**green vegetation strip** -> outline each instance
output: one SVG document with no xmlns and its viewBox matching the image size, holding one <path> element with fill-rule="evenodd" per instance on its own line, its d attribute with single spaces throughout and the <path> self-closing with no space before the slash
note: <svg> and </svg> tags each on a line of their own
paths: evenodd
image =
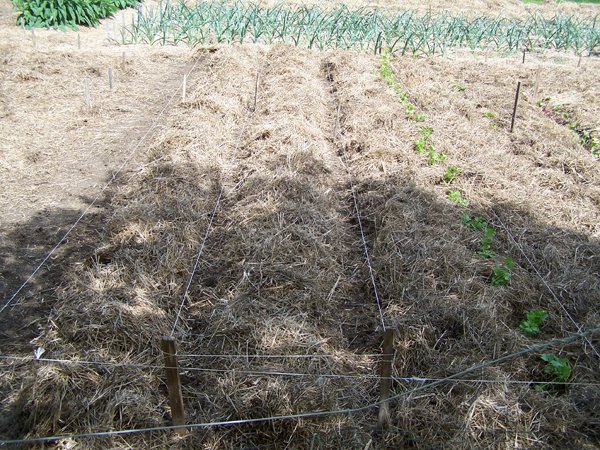
<svg viewBox="0 0 600 450">
<path fill-rule="evenodd" d="M 467 47 L 473 49 L 490 49 L 503 52 L 509 52 L 524 49 L 550 49 L 590 53 L 600 48 L 600 17 L 582 17 L 571 15 L 559 15 L 549 18 L 534 14 L 523 19 L 492 17 L 467 18 L 446 13 L 419 15 L 412 11 L 400 11 L 393 13 L 370 7 L 353 9 L 343 5 L 332 7 L 279 5 L 266 7 L 250 3 L 217 1 L 213 2 L 202 1 L 193 5 L 167 2 L 143 12 L 137 22 L 123 30 L 122 43 L 174 44 L 185 43 L 190 45 L 239 42 L 284 43 L 322 49 L 328 48 L 369 50 L 379 53 L 386 47 L 395 53 L 419 55 L 442 54 L 452 47 Z"/>
<path fill-rule="evenodd" d="M 76 29 L 78 25 L 93 26 L 98 24 L 100 19 L 111 16 L 117 10 L 138 5 L 138 0 L 13 0 L 13 5 L 19 12 L 17 23 L 28 28 L 41 28 L 52 27 L 64 29 L 68 27 Z"/>
</svg>

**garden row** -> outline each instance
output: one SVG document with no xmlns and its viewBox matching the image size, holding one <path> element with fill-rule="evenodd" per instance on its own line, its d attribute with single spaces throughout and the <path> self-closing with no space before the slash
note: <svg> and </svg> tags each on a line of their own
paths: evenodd
<svg viewBox="0 0 600 450">
<path fill-rule="evenodd" d="M 522 49 L 552 49 L 587 54 L 591 54 L 600 48 L 600 25 L 597 17 L 584 17 L 561 15 L 548 18 L 538 15 L 532 15 L 524 19 L 495 18 L 482 16 L 471 19 L 449 13 L 420 15 L 412 11 L 389 12 L 369 7 L 353 9 L 342 4 L 334 7 L 276 5 L 270 8 L 246 2 L 202 1 L 190 6 L 182 2 L 174 4 L 168 1 L 144 12 L 136 23 L 123 30 L 122 43 L 200 44 L 227 42 L 243 42 L 284 43 L 322 49 L 329 48 L 371 50 L 380 53 L 385 47 L 403 54 L 424 55 L 445 53 L 449 48 L 462 47 L 510 52 Z"/>
</svg>

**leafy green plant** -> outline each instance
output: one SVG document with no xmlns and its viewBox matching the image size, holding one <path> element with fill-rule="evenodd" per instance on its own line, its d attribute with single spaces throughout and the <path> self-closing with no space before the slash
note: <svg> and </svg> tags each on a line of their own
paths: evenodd
<svg viewBox="0 0 600 450">
<path fill-rule="evenodd" d="M 428 161 L 429 165 L 434 165 L 444 161 L 446 159 L 446 155 L 442 152 L 437 152 L 432 144 L 429 144 L 427 155 L 428 155 Z"/>
<path fill-rule="evenodd" d="M 492 277 L 491 282 L 492 286 L 505 286 L 509 284 L 511 279 L 511 275 L 510 271 L 513 267 L 513 261 L 511 257 L 506 257 L 503 264 L 494 267 L 492 273 Z"/>
<path fill-rule="evenodd" d="M 486 226 L 483 231 L 484 231 L 484 235 L 481 242 L 482 247 L 478 254 L 480 256 L 487 258 L 492 258 L 496 255 L 491 249 L 491 247 L 495 233 L 493 229 L 489 228 Z"/>
<path fill-rule="evenodd" d="M 446 170 L 442 178 L 445 183 L 449 184 L 456 180 L 456 179 L 462 172 L 463 171 L 459 168 L 454 166 L 449 166 Z"/>
<path fill-rule="evenodd" d="M 526 318 L 520 323 L 519 328 L 526 334 L 530 336 L 535 336 L 539 335 L 540 331 L 540 327 L 544 320 L 548 319 L 548 313 L 543 310 L 539 309 L 530 311 L 526 314 Z"/>
<path fill-rule="evenodd" d="M 447 194 L 448 199 L 453 202 L 460 206 L 461 206 L 465 207 L 469 205 L 469 203 L 467 199 L 463 198 L 461 192 L 459 191 L 450 190 Z"/>
<path fill-rule="evenodd" d="M 491 118 L 495 117 L 495 114 L 492 112 L 484 112 L 482 117 Z"/>
<path fill-rule="evenodd" d="M 110 16 L 119 9 L 135 6 L 138 2 L 137 0 L 13 0 L 13 4 L 20 13 L 18 17 L 17 22 L 29 28 L 40 27 L 56 27 L 64 29 L 66 27 L 75 28 L 79 25 L 94 26 L 99 23 L 99 19 Z"/>
<path fill-rule="evenodd" d="M 541 355 L 540 358 L 548 364 L 544 367 L 544 372 L 552 376 L 553 381 L 560 382 L 566 382 L 570 378 L 572 371 L 571 367 L 568 360 L 566 358 L 562 358 L 555 355 L 546 353 Z"/>
<path fill-rule="evenodd" d="M 480 216 L 472 217 L 468 214 L 464 214 L 462 219 L 464 224 L 475 230 L 482 230 L 486 228 L 487 228 L 487 223 L 484 219 L 484 218 Z"/>
<path fill-rule="evenodd" d="M 429 138 L 433 132 L 432 128 L 428 126 L 424 126 L 419 131 L 419 137 L 415 143 L 415 148 L 419 154 L 423 155 L 427 153 L 427 143 Z"/>
</svg>

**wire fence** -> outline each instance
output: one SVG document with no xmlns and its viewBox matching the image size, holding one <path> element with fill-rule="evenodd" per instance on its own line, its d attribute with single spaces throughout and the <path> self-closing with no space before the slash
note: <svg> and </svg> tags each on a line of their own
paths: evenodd
<svg viewBox="0 0 600 450">
<path fill-rule="evenodd" d="M 370 410 L 384 403 L 405 398 L 409 399 L 413 394 L 437 387 L 449 382 L 459 381 L 464 376 L 494 365 L 500 364 L 530 353 L 537 352 L 553 346 L 568 344 L 577 340 L 591 336 L 600 332 L 600 326 L 580 333 L 575 333 L 565 338 L 549 340 L 540 344 L 526 348 L 516 352 L 510 353 L 501 357 L 480 363 L 446 377 L 421 381 L 421 385 L 404 391 L 394 395 L 385 400 L 371 403 L 360 407 L 322 411 L 307 412 L 294 414 L 245 419 L 208 422 L 188 424 L 131 429 L 70 434 L 10 440 L 0 440 L 1 445 L 31 444 L 55 441 L 65 439 L 78 439 L 98 437 L 108 437 L 155 432 L 162 432 L 172 430 L 210 428 L 252 424 L 269 421 L 306 419 L 329 416 L 353 414 Z"/>
<path fill-rule="evenodd" d="M 365 380 L 391 380 L 397 383 L 418 383 L 419 385 L 391 396 L 386 399 L 353 408 L 305 412 L 294 414 L 244 419 L 206 422 L 190 424 L 91 432 L 8 440 L 0 440 L 0 445 L 31 444 L 49 442 L 64 439 L 76 439 L 108 437 L 186 429 L 188 430 L 253 424 L 261 422 L 306 419 L 329 416 L 354 414 L 368 411 L 385 403 L 411 397 L 415 393 L 450 383 L 525 385 L 600 386 L 600 383 L 573 381 L 569 382 L 463 378 L 488 367 L 557 345 L 565 345 L 584 338 L 598 354 L 589 337 L 600 332 L 600 327 L 583 331 L 541 276 L 499 217 L 498 218 L 527 260 L 577 328 L 578 332 L 564 338 L 550 340 L 470 367 L 445 377 L 397 376 L 386 377 L 373 374 L 320 372 L 308 373 L 285 370 L 238 369 L 190 366 L 184 362 L 179 368 L 183 372 L 264 377 L 278 377 Z M 0 368 L 13 368 L 19 364 L 49 364 L 97 367 L 109 367 L 115 369 L 145 369 L 164 370 L 166 366 L 159 364 L 145 364 L 130 362 L 98 361 L 0 355 Z M 160 112 L 151 126 L 130 151 L 126 159 L 98 194 L 61 239 L 38 265 L 21 286 L 0 309 L 0 314 L 8 307 L 65 240 L 127 164 L 145 139 L 147 138 L 176 96 L 177 90 Z M 386 354 L 332 354 L 177 354 L 179 360 L 218 359 L 238 360 L 243 359 L 271 360 L 276 359 L 313 359 L 349 357 L 373 358 L 377 364 Z M 213 208 L 199 249 L 196 255 L 175 315 L 170 335 L 174 335 L 186 303 L 193 280 L 198 268 L 218 211 L 224 196 L 225 183 L 222 183 Z M 339 157 L 347 173 L 353 202 L 353 209 L 356 216 L 361 238 L 361 243 L 383 330 L 386 328 L 380 297 L 367 241 L 361 219 L 359 204 L 351 173 L 344 158 Z M 232 154 L 233 160 L 241 145 L 250 115 L 241 129 L 240 136 Z M 339 103 L 337 103 L 335 135 L 339 130 Z M 258 74 L 252 112 L 256 111 L 256 100 L 258 93 Z M 187 74 L 191 73 L 200 61 L 199 56 Z M 517 433 L 536 433 L 530 430 L 510 430 Z M 492 432 L 496 430 L 476 430 L 484 432 Z M 498 430 L 505 433 L 509 430 Z"/>
</svg>

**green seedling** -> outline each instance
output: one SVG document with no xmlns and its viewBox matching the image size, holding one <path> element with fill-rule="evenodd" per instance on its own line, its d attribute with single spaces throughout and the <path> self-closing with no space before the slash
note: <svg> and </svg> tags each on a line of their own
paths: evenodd
<svg viewBox="0 0 600 450">
<path fill-rule="evenodd" d="M 462 219 L 464 224 L 473 229 L 478 230 L 482 230 L 486 228 L 487 228 L 487 223 L 481 216 L 471 217 L 467 214 L 464 214 Z"/>
<path fill-rule="evenodd" d="M 478 255 L 487 258 L 492 258 L 496 255 L 491 249 L 491 244 L 492 244 L 495 233 L 493 229 L 486 227 L 484 229 L 484 235 L 481 242 L 482 248 L 478 253 Z"/>
<path fill-rule="evenodd" d="M 460 191 L 456 191 L 450 190 L 447 195 L 448 199 L 460 206 L 465 207 L 469 205 L 469 203 L 467 199 L 463 198 L 461 193 Z"/>
<path fill-rule="evenodd" d="M 420 128 L 419 133 L 420 135 L 418 140 L 415 143 L 415 148 L 419 154 L 423 155 L 427 153 L 427 142 L 433 131 L 432 127 L 427 126 Z"/>
<path fill-rule="evenodd" d="M 484 112 L 482 117 L 491 118 L 495 117 L 495 114 L 492 112 Z"/>
<path fill-rule="evenodd" d="M 428 161 L 429 165 L 434 165 L 439 163 L 445 160 L 446 159 L 446 155 L 442 152 L 437 152 L 432 144 L 429 144 L 428 153 L 427 151 L 428 157 Z"/>
<path fill-rule="evenodd" d="M 464 92 L 466 90 L 466 86 L 464 84 L 457 82 L 454 83 L 454 87 L 457 91 L 462 92 Z"/>
<path fill-rule="evenodd" d="M 462 172 L 463 171 L 459 168 L 454 166 L 449 166 L 446 170 L 442 178 L 445 183 L 449 184 L 456 180 L 456 179 Z"/>
<path fill-rule="evenodd" d="M 559 357 L 553 354 L 542 354 L 540 358 L 547 363 L 544 369 L 544 373 L 548 374 L 552 376 L 553 381 L 558 382 L 566 382 L 570 378 L 572 371 L 571 367 L 568 360 L 564 358 Z"/>
<path fill-rule="evenodd" d="M 526 319 L 520 322 L 519 328 L 526 334 L 530 336 L 535 336 L 539 335 L 540 331 L 540 327 L 544 320 L 548 319 L 548 314 L 546 311 L 539 309 L 541 310 L 535 310 L 529 311 L 526 315 Z"/>
<path fill-rule="evenodd" d="M 502 265 L 499 265 L 493 268 L 492 277 L 491 282 L 492 286 L 505 286 L 509 284 L 511 279 L 511 275 L 510 271 L 513 267 L 513 261 L 511 257 L 507 257 Z"/>
</svg>

